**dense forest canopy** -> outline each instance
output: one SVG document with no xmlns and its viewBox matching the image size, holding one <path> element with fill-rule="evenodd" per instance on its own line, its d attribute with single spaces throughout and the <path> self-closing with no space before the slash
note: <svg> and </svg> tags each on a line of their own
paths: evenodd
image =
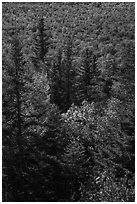
<svg viewBox="0 0 137 204">
<path fill-rule="evenodd" d="M 135 180 L 135 90 L 135 3 L 131 2 L 43 2 L 9 2 L 2 4 L 2 115 L 3 151 L 3 201 L 9 202 L 69 202 L 73 201 L 86 202 L 131 202 L 135 200 L 134 186 Z"/>
</svg>

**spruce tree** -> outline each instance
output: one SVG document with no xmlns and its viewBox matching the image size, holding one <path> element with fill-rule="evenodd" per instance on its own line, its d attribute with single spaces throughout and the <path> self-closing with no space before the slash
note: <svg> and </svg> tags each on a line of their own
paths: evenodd
<svg viewBox="0 0 137 204">
<path fill-rule="evenodd" d="M 18 169 L 21 164 L 21 160 L 23 160 L 23 156 L 25 152 L 24 143 L 23 127 L 24 123 L 24 118 L 22 117 L 23 95 L 23 94 L 25 90 L 25 82 L 26 78 L 25 71 L 25 63 L 24 58 L 22 52 L 22 46 L 20 42 L 19 36 L 17 35 L 16 28 L 15 29 L 13 38 L 11 42 L 12 45 L 10 59 L 11 63 L 9 65 L 5 60 L 3 63 L 4 70 L 3 79 L 3 156 L 4 162 L 3 164 L 4 172 L 7 176 L 7 183 L 10 187 L 10 191 L 12 192 L 12 196 L 16 198 L 16 191 L 19 191 L 18 186 L 12 184 L 12 178 L 14 181 L 14 177 L 16 177 L 16 172 L 18 172 Z M 16 165 L 12 164 L 12 159 L 16 157 Z"/>
<path fill-rule="evenodd" d="M 52 71 L 51 78 L 51 101 L 57 105 L 62 112 L 65 112 L 70 107 L 73 102 L 74 92 L 74 85 L 75 75 L 75 71 L 72 64 L 73 59 L 72 54 L 73 56 L 72 43 L 72 39 L 70 35 L 69 34 L 66 38 L 66 42 L 64 46 L 64 49 L 59 49 L 55 58 L 53 61 Z"/>
<path fill-rule="evenodd" d="M 85 99 L 89 101 L 97 99 L 97 98 L 99 94 L 99 82 L 98 80 L 99 72 L 96 65 L 96 60 L 97 62 L 96 56 L 93 52 L 91 48 L 89 46 L 82 51 L 81 58 L 81 65 L 78 70 L 77 75 L 77 80 L 76 85 L 78 93 L 77 100 L 82 102 Z"/>
<path fill-rule="evenodd" d="M 63 71 L 64 73 L 62 62 L 62 50 L 60 47 L 57 51 L 57 53 L 53 60 L 53 63 L 51 71 L 51 75 L 50 79 L 51 77 L 50 89 L 51 97 L 50 95 L 51 103 L 52 103 L 56 104 L 59 108 L 61 111 L 63 108 L 63 103 L 64 89 L 63 84 L 64 86 L 63 79 Z"/>
<path fill-rule="evenodd" d="M 51 33 L 49 27 L 46 28 L 45 25 L 44 21 L 44 17 L 43 16 L 39 19 L 37 29 L 35 33 L 33 34 L 34 38 L 33 36 L 33 42 L 34 40 L 32 47 L 33 45 L 33 50 L 31 50 L 35 53 L 34 54 L 32 58 L 32 61 L 37 70 L 39 70 L 40 64 L 41 62 L 47 64 L 48 64 L 48 59 L 47 61 L 46 56 L 48 52 L 51 45 L 51 37 L 52 39 Z"/>
<path fill-rule="evenodd" d="M 11 129 L 13 124 L 13 135 L 15 132 L 16 137 L 16 141 L 18 145 L 18 148 L 21 149 L 22 147 L 22 125 L 23 121 L 22 116 L 22 97 L 25 81 L 24 65 L 24 61 L 22 51 L 22 47 L 18 36 L 16 32 L 15 33 L 12 42 L 11 65 L 5 62 L 3 64 L 4 68 L 3 85 L 4 90 L 3 95 L 3 116 L 5 120 L 7 121 L 3 120 L 3 131 L 7 132 L 5 128 L 4 127 L 8 125 L 5 124 L 11 124 Z M 6 116 L 9 115 L 9 117 Z"/>
<path fill-rule="evenodd" d="M 72 45 L 73 47 L 72 40 L 72 36 L 70 35 L 67 36 L 66 44 L 64 50 L 65 57 L 64 58 L 63 65 L 65 70 L 64 71 L 64 79 L 63 77 L 64 86 L 66 87 L 65 89 L 64 100 L 65 98 L 64 105 L 64 111 L 68 110 L 71 105 L 73 101 L 74 91 L 74 87 L 75 71 L 73 67 L 72 60 L 73 62 L 73 52 L 72 47 L 73 49 Z"/>
</svg>

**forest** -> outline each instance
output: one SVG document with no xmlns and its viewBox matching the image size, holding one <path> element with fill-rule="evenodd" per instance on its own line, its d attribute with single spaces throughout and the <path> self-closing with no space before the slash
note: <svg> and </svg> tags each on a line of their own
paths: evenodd
<svg viewBox="0 0 137 204">
<path fill-rule="evenodd" d="M 2 2 L 2 9 L 2 202 L 135 202 L 135 2 L 129 2 L 6 2 Z"/>
</svg>

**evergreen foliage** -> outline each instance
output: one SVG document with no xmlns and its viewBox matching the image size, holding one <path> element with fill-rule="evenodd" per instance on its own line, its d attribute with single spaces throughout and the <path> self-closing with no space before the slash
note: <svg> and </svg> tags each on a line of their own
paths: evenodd
<svg viewBox="0 0 137 204">
<path fill-rule="evenodd" d="M 135 43 L 134 36 L 135 32 L 134 3 L 123 2 L 89 3 L 82 2 L 54 3 L 16 3 L 3 3 L 3 42 L 2 65 L 3 72 L 2 77 L 2 131 L 3 149 L 2 162 L 3 170 L 2 174 L 3 182 L 2 202 L 127 202 L 135 202 L 135 102 L 134 98 L 135 84 L 134 74 L 135 68 Z"/>
<path fill-rule="evenodd" d="M 54 60 L 53 59 L 53 64 L 51 72 L 51 82 L 50 86 L 51 94 L 51 102 L 56 104 L 59 108 L 61 110 L 63 109 L 63 105 L 64 91 L 63 74 L 63 70 L 62 57 L 62 50 L 61 48 L 57 50 L 57 53 Z"/>
<path fill-rule="evenodd" d="M 34 37 L 33 41 L 34 41 L 33 49 L 34 55 L 32 58 L 32 61 L 37 70 L 40 65 L 39 63 L 41 63 L 39 62 L 45 63 L 43 62 L 48 63 L 47 58 L 46 60 L 46 56 L 48 52 L 51 45 L 51 38 L 52 38 L 50 30 L 47 26 L 47 28 L 45 28 L 44 19 L 43 17 L 39 19 L 38 25 L 36 31 L 33 35 Z"/>
<path fill-rule="evenodd" d="M 82 101 L 85 99 L 89 101 L 92 101 L 97 99 L 98 96 L 99 98 L 99 85 L 100 81 L 98 79 L 99 75 L 99 71 L 96 64 L 97 62 L 96 55 L 93 53 L 92 48 L 88 47 L 83 50 L 81 58 L 82 58 L 81 65 L 78 71 L 78 77 L 79 75 L 77 82 L 79 84 L 75 84 L 78 86 L 79 90 L 76 91 L 79 93 L 77 93 L 80 101 Z"/>
</svg>

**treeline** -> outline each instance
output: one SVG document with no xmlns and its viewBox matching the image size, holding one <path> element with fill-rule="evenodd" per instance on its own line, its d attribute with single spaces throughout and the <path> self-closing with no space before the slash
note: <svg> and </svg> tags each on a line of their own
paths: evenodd
<svg viewBox="0 0 137 204">
<path fill-rule="evenodd" d="M 16 18 L 14 20 L 14 26 L 7 38 L 8 50 L 5 41 L 3 47 L 3 84 L 2 103 L 3 119 L 2 123 L 3 145 L 3 202 L 68 202 L 72 201 L 87 202 L 99 201 L 120 202 L 131 202 L 135 200 L 134 190 L 135 146 L 135 136 L 134 129 L 135 125 L 134 110 L 134 39 L 122 39 L 122 48 L 117 47 L 117 44 L 110 44 L 102 45 L 101 49 L 96 49 L 92 46 L 88 44 L 84 45 L 77 55 L 75 35 L 71 30 L 64 36 L 62 45 L 55 42 L 54 34 L 47 24 L 43 15 L 37 19 L 37 26 L 32 26 L 24 31 L 18 29 L 18 22 Z M 97 8 L 101 6 L 100 4 L 95 4 Z"/>
</svg>

